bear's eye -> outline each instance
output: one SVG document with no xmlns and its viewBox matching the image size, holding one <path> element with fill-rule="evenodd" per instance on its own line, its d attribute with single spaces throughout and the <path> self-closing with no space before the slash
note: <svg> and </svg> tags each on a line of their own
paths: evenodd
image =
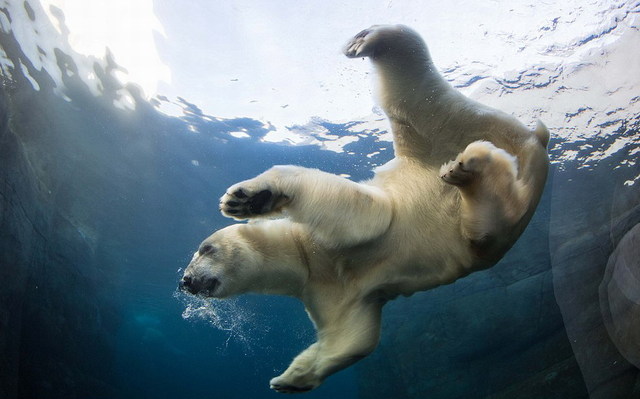
<svg viewBox="0 0 640 399">
<path fill-rule="evenodd" d="M 214 252 L 214 247 L 210 244 L 204 244 L 199 250 L 199 255 L 201 256 L 210 253 Z"/>
</svg>

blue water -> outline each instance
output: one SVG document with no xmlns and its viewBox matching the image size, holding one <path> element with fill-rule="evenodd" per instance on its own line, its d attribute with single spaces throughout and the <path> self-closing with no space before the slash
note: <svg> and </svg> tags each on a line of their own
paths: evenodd
<svg viewBox="0 0 640 399">
<path fill-rule="evenodd" d="M 203 113 L 197 105 L 181 99 L 182 117 L 172 117 L 159 112 L 154 102 L 141 98 L 134 87 L 126 88 L 136 103 L 131 111 L 113 107 L 120 89 L 125 89 L 109 71 L 96 67 L 105 90 L 96 97 L 76 74 L 63 75 L 64 97 L 47 71 L 34 68 L 12 32 L 0 32 L 0 46 L 14 67 L 4 63 L 0 93 L 0 360 L 0 398 L 155 398 L 274 398 L 278 395 L 269 389 L 268 381 L 282 372 L 295 355 L 315 340 L 314 331 L 301 303 L 289 298 L 250 295 L 226 301 L 206 301 L 177 292 L 177 282 L 201 240 L 230 222 L 217 212 L 218 199 L 229 185 L 257 174 L 274 164 L 296 164 L 362 179 L 370 177 L 372 168 L 393 158 L 391 143 L 363 135 L 337 153 L 311 145 L 290 146 L 261 141 L 271 127 L 251 118 L 224 119 Z M 640 124 L 637 99 L 614 113 L 593 104 L 566 118 L 565 130 L 596 129 L 575 116 L 585 111 L 606 119 L 597 128 L 613 131 L 573 140 L 556 134 L 550 145 L 553 164 L 547 188 L 534 219 L 520 241 L 497 266 L 441 288 L 394 301 L 385 308 L 381 344 L 369 358 L 333 376 L 305 398 L 640 398 L 640 372 L 636 361 L 637 349 L 611 330 L 640 315 L 638 303 L 629 302 L 624 318 L 611 310 L 621 291 L 608 284 L 608 260 L 625 234 L 640 222 L 638 167 Z M 336 136 L 351 135 L 351 123 L 319 123 Z M 74 71 L 74 55 L 57 53 L 58 68 Z M 243 130 L 251 137 L 238 139 L 228 133 Z M 637 261 L 628 265 L 633 275 L 640 279 Z M 621 139 L 627 140 L 620 150 L 607 153 Z M 594 160 L 597 152 L 608 154 Z"/>
</svg>

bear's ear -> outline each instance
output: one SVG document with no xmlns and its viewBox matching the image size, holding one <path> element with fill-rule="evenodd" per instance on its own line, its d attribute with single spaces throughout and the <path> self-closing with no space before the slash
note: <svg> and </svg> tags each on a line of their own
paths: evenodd
<svg viewBox="0 0 640 399">
<path fill-rule="evenodd" d="M 216 251 L 215 250 L 214 246 L 208 243 L 203 243 L 205 244 L 202 244 L 198 251 L 200 257 L 201 256 L 211 253 L 213 253 Z"/>
</svg>

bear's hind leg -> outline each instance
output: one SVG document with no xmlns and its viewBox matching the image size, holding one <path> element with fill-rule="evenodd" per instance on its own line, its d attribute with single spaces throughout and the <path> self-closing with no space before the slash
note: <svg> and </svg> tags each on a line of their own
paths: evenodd
<svg viewBox="0 0 640 399">
<path fill-rule="evenodd" d="M 482 177 L 486 177 L 490 175 L 494 175 L 499 179 L 511 181 L 515 180 L 517 173 L 517 161 L 515 157 L 488 141 L 478 140 L 469 144 L 462 153 L 458 154 L 455 160 L 445 163 L 440 169 L 440 177 L 447 183 L 457 186 L 462 187 L 467 185 Z"/>
<path fill-rule="evenodd" d="M 494 240 L 501 236 L 515 225 L 525 212 L 528 204 L 527 189 L 517 178 L 518 165 L 517 158 L 490 142 L 481 140 L 473 142 L 466 147 L 454 160 L 443 165 L 440 170 L 440 176 L 444 182 L 457 186 L 461 194 L 462 229 L 463 235 L 469 239 L 478 249 L 489 248 Z"/>
</svg>

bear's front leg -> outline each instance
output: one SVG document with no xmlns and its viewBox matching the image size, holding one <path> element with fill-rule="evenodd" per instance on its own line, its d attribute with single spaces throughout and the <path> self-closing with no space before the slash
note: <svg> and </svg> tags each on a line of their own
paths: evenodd
<svg viewBox="0 0 640 399">
<path fill-rule="evenodd" d="M 228 188 L 227 192 L 220 200 L 220 210 L 225 216 L 240 220 L 247 219 L 254 217 L 265 216 L 271 215 L 281 211 L 282 207 L 288 203 L 294 192 L 284 193 L 282 181 L 288 175 L 295 175 L 297 171 L 297 167 L 291 166 L 276 166 L 256 177 L 236 184 Z"/>
<path fill-rule="evenodd" d="M 318 325 L 318 341 L 297 356 L 283 374 L 270 380 L 270 388 L 283 393 L 292 393 L 305 392 L 317 387 L 329 376 L 351 365 L 371 353 L 377 345 L 379 339 L 382 302 L 355 303 L 350 305 L 334 303 L 320 309 L 309 309 L 311 317 L 321 315 L 317 320 L 323 320 L 323 325 Z M 328 301 L 339 299 L 339 295 L 327 300 Z"/>
<path fill-rule="evenodd" d="M 254 178 L 241 182 L 230 187 L 221 199 L 220 210 L 225 216 L 237 219 L 245 219 L 263 216 L 274 216 L 285 211 L 294 222 L 305 224 L 316 240 L 332 247 L 355 245 L 377 237 L 386 231 L 392 219 L 392 206 L 386 194 L 379 188 L 351 181 L 336 175 L 312 169 L 297 166 L 275 166 Z"/>
</svg>

